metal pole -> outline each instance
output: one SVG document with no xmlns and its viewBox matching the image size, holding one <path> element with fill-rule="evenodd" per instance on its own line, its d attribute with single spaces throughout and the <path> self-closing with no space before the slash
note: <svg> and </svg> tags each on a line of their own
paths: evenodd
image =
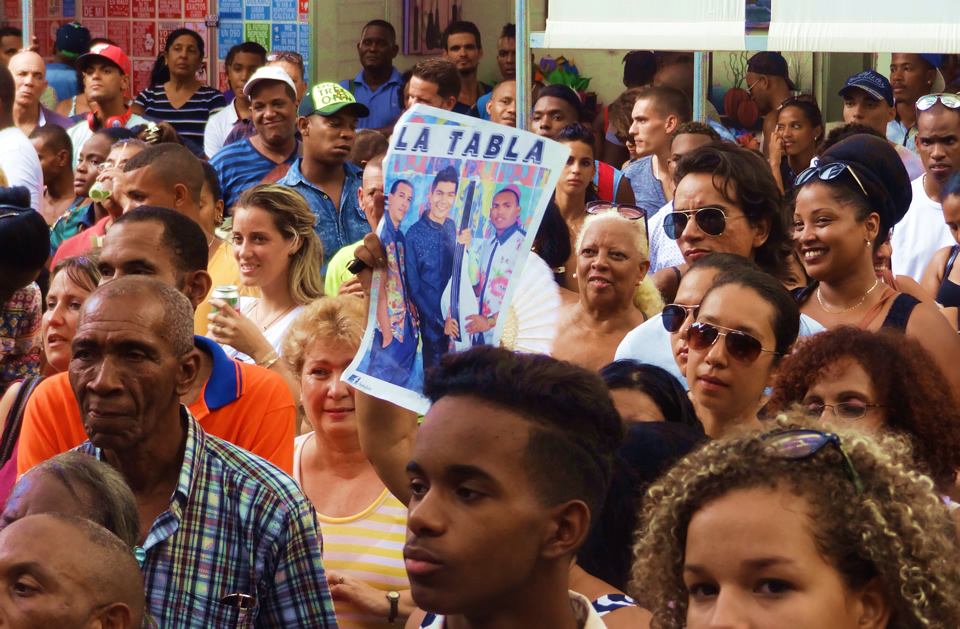
<svg viewBox="0 0 960 629">
<path fill-rule="evenodd" d="M 700 52 L 696 52 L 694 60 L 694 83 L 693 106 L 693 119 L 702 122 L 706 122 L 706 112 L 707 88 L 710 60 L 710 53 Z"/>
<path fill-rule="evenodd" d="M 22 0 L 21 4 L 22 22 L 23 44 L 25 48 L 29 48 L 31 44 L 31 35 L 33 31 L 33 4 L 32 0 Z"/>
<path fill-rule="evenodd" d="M 530 90 L 532 86 L 530 55 L 529 26 L 527 20 L 527 0 L 515 0 L 516 48 L 517 118 L 517 129 L 529 129 L 531 105 L 530 100 Z"/>
</svg>

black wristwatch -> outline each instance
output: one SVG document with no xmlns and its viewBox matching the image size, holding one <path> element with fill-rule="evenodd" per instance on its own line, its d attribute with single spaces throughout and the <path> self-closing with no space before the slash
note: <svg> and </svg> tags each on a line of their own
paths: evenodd
<svg viewBox="0 0 960 629">
<path fill-rule="evenodd" d="M 386 597 L 390 604 L 390 610 L 388 618 L 388 622 L 392 624 L 396 621 L 399 615 L 399 600 L 400 596 L 398 591 L 387 591 Z"/>
</svg>

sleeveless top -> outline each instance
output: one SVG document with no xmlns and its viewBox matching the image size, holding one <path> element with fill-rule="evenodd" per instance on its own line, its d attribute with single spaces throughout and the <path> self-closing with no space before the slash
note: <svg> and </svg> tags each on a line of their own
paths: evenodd
<svg viewBox="0 0 960 629">
<path fill-rule="evenodd" d="M 960 307 L 960 285 L 953 283 L 948 279 L 956 259 L 960 250 L 960 245 L 954 245 L 951 249 L 949 257 L 946 263 L 941 284 L 936 296 L 936 302 L 945 307 Z"/>
<path fill-rule="evenodd" d="M 899 293 L 895 297 L 887 314 L 881 326 L 897 329 L 904 331 L 914 308 L 921 302 L 918 299 L 905 293 Z M 804 303 L 806 299 L 812 296 L 818 285 L 818 282 L 814 282 L 805 287 L 800 287 L 790 291 L 795 298 L 798 304 Z M 892 292 L 892 289 L 886 289 Z"/>
</svg>

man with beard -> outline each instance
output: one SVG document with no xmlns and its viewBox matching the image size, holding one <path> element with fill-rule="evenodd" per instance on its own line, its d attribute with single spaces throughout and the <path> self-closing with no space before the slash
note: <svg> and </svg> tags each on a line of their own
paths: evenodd
<svg viewBox="0 0 960 629">
<path fill-rule="evenodd" d="M 392 64 L 399 52 L 395 29 L 390 23 L 383 20 L 372 20 L 364 26 L 357 47 L 362 69 L 353 80 L 342 80 L 339 85 L 354 95 L 357 102 L 367 107 L 371 111 L 368 117 L 360 119 L 357 129 L 374 129 L 388 136 L 392 133 L 394 123 L 404 108 L 402 101 L 402 78 L 400 73 Z"/>
<path fill-rule="evenodd" d="M 779 106 L 796 91 L 796 87 L 790 78 L 787 61 L 780 53 L 763 51 L 756 54 L 748 60 L 747 70 L 745 78 L 749 95 L 764 116 L 763 129 L 763 156 L 767 157 L 769 143 L 776 128 Z"/>
</svg>

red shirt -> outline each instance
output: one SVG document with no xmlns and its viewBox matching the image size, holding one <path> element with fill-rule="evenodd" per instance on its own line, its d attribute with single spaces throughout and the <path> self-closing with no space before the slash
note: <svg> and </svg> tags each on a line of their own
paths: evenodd
<svg viewBox="0 0 960 629">
<path fill-rule="evenodd" d="M 69 238 L 63 242 L 57 250 L 50 265 L 51 270 L 60 260 L 68 257 L 86 255 L 101 248 L 99 244 L 95 247 L 92 238 L 101 239 L 105 234 L 106 223 L 112 218 L 108 215 L 92 226 Z"/>
</svg>

